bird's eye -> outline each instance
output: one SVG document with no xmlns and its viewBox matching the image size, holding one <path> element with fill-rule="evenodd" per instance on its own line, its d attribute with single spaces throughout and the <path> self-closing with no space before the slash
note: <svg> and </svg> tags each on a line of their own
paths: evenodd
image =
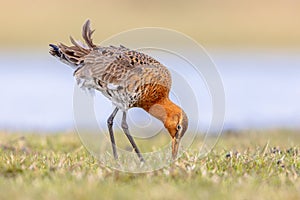
<svg viewBox="0 0 300 200">
<path fill-rule="evenodd" d="M 181 125 L 179 123 L 177 126 L 177 130 L 180 130 L 181 129 Z"/>
</svg>

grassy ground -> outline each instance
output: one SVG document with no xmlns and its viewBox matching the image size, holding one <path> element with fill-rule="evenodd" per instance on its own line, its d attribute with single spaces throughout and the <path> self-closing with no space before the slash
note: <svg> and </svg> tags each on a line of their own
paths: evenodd
<svg viewBox="0 0 300 200">
<path fill-rule="evenodd" d="M 62 133 L 47 135 L 8 133 L 0 132 L 0 199 L 121 199 L 178 199 L 300 199 L 300 134 L 295 131 L 279 130 L 281 131 L 262 131 L 256 132 L 250 131 L 242 133 L 229 133 L 223 134 L 214 150 L 207 157 L 200 159 L 195 159 L 199 140 L 174 164 L 158 171 L 142 174 L 132 174 L 119 172 L 100 166 L 94 158 L 84 149 L 75 133 Z"/>
</svg>

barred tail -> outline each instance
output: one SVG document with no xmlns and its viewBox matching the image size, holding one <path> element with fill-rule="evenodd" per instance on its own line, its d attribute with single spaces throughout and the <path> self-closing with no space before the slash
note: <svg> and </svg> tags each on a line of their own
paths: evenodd
<svg viewBox="0 0 300 200">
<path fill-rule="evenodd" d="M 69 65 L 76 67 L 81 65 L 84 61 L 84 57 L 90 53 L 90 51 L 97 47 L 93 44 L 92 39 L 92 35 L 94 31 L 93 29 L 93 32 L 90 28 L 90 22 L 88 19 L 83 26 L 82 32 L 82 36 L 86 44 L 81 44 L 73 39 L 74 38 L 70 37 L 71 42 L 74 46 L 68 46 L 61 43 L 57 44 L 58 45 L 50 44 L 49 43 L 50 48 L 49 53 L 53 56 L 58 58 L 63 62 Z"/>
</svg>

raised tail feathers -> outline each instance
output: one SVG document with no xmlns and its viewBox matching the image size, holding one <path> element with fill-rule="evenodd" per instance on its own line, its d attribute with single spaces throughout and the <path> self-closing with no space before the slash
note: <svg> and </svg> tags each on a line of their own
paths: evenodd
<svg viewBox="0 0 300 200">
<path fill-rule="evenodd" d="M 53 56 L 57 57 L 58 58 L 63 62 L 69 65 L 74 66 L 76 67 L 81 65 L 84 61 L 84 57 L 90 53 L 90 51 L 97 47 L 93 44 L 92 39 L 91 37 L 94 31 L 91 30 L 90 26 L 90 22 L 88 19 L 83 26 L 82 33 L 83 38 L 86 44 L 80 44 L 82 43 L 75 41 L 71 36 L 70 39 L 73 46 L 68 46 L 61 43 L 56 45 L 52 44 L 49 44 L 50 48 L 49 53 Z"/>
<path fill-rule="evenodd" d="M 95 30 L 91 30 L 90 25 L 90 20 L 87 20 L 83 26 L 82 32 L 82 36 L 89 48 L 94 48 L 97 46 L 93 44 L 92 38 L 92 34 L 93 34 Z"/>
</svg>

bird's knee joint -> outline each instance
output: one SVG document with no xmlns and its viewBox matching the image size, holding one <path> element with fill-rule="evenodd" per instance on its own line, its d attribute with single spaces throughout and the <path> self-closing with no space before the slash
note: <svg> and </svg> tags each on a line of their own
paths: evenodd
<svg viewBox="0 0 300 200">
<path fill-rule="evenodd" d="M 107 125 L 111 125 L 109 126 L 113 125 L 113 120 L 109 118 L 107 121 Z"/>
</svg>

